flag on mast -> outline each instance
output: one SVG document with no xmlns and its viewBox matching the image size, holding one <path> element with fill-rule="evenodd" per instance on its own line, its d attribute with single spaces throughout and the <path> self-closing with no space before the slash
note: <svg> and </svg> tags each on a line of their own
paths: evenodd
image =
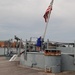
<svg viewBox="0 0 75 75">
<path fill-rule="evenodd" d="M 50 4 L 46 10 L 46 11 L 43 17 L 44 17 L 46 23 L 47 22 L 48 22 L 52 9 L 53 1 L 55 0 L 52 0 L 50 3 Z"/>
</svg>

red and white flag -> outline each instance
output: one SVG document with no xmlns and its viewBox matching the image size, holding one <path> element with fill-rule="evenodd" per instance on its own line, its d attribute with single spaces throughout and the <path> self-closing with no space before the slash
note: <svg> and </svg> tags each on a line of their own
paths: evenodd
<svg viewBox="0 0 75 75">
<path fill-rule="evenodd" d="M 48 22 L 52 9 L 53 1 L 55 0 L 52 0 L 45 13 L 43 17 L 44 17 L 46 23 L 47 22 Z"/>
</svg>

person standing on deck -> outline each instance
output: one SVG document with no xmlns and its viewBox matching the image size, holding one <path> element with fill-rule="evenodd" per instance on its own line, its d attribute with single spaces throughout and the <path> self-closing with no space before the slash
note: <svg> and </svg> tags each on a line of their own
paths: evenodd
<svg viewBox="0 0 75 75">
<path fill-rule="evenodd" d="M 41 35 L 37 40 L 36 46 L 36 50 L 39 51 L 41 50 L 42 40 Z"/>
</svg>

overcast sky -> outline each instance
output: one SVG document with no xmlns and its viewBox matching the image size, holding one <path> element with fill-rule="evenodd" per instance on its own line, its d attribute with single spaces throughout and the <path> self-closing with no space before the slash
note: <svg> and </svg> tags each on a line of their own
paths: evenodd
<svg viewBox="0 0 75 75">
<path fill-rule="evenodd" d="M 31 37 L 38 37 L 43 35 L 45 27 L 45 22 L 43 16 L 51 0 L 0 0 L 0 40 L 7 40 L 15 37 L 13 36 L 15 35 L 23 39 L 23 40 L 28 39 Z M 51 13 L 51 16 L 49 21 L 47 30 L 46 34 L 45 39 L 50 39 L 50 41 L 54 41 L 67 42 L 71 42 L 75 41 L 75 0 L 54 0 L 53 9 Z"/>
</svg>

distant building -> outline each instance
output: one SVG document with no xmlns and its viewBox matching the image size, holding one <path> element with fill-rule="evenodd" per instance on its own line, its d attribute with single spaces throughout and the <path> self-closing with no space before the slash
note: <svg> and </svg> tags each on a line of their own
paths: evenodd
<svg viewBox="0 0 75 75">
<path fill-rule="evenodd" d="M 0 47 L 4 47 L 4 41 L 0 41 Z"/>
<path fill-rule="evenodd" d="M 0 46 L 1 48 L 9 46 L 8 45 L 8 41 L 0 41 Z M 16 42 L 14 41 L 15 42 L 11 42 L 9 45 L 13 48 L 17 47 L 16 46 Z"/>
</svg>

